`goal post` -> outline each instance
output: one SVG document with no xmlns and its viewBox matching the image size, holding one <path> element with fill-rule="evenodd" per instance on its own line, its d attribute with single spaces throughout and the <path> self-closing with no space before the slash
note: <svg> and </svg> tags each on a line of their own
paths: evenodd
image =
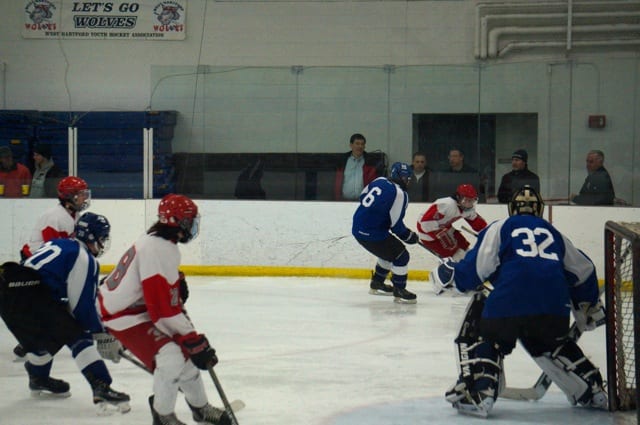
<svg viewBox="0 0 640 425">
<path fill-rule="evenodd" d="M 640 223 L 629 223 L 608 221 L 605 225 L 604 239 L 605 283 L 605 297 L 607 316 L 606 330 L 607 360 L 607 374 L 609 405 L 611 411 L 636 409 L 640 402 L 637 384 L 640 380 L 640 346 Z M 640 423 L 640 408 L 637 415 Z"/>
</svg>

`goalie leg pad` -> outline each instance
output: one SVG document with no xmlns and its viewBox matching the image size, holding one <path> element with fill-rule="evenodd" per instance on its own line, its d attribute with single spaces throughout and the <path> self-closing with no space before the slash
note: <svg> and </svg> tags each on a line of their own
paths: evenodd
<svg viewBox="0 0 640 425">
<path fill-rule="evenodd" d="M 552 353 L 547 353 L 533 359 L 564 393 L 572 406 L 577 404 L 606 409 L 607 404 L 606 395 L 603 389 L 603 382 L 602 377 L 597 367 L 587 359 L 582 351 L 575 342 L 569 341 L 559 347 Z"/>
</svg>

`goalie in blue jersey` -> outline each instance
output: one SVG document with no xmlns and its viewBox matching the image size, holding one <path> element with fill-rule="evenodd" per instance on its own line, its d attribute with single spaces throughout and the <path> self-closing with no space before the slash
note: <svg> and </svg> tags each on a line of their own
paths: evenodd
<svg viewBox="0 0 640 425">
<path fill-rule="evenodd" d="M 605 313 L 600 300 L 595 268 L 590 259 L 548 222 L 542 218 L 544 204 L 539 194 L 532 187 L 524 186 L 514 194 L 508 206 L 510 217 L 492 223 L 479 234 L 476 244 L 459 263 L 446 259 L 431 275 L 434 284 L 445 290 L 476 291 L 488 280 L 493 286 L 484 303 L 470 303 L 470 307 L 479 306 L 478 311 L 468 310 L 460 334 L 456 340 L 458 345 L 460 373 L 457 383 L 446 392 L 445 397 L 461 413 L 484 417 L 488 415 L 500 393 L 503 357 L 512 352 L 518 340 L 544 372 L 565 394 L 571 404 L 606 409 L 608 404 L 601 373 L 569 335 L 570 313 L 572 309 L 577 327 L 581 331 L 591 330 L 604 323 Z"/>
<path fill-rule="evenodd" d="M 408 203 L 408 196 L 406 192 L 412 172 L 408 164 L 397 162 L 392 165 L 389 178 L 381 177 L 374 180 L 365 187 L 360 196 L 360 203 L 353 217 L 352 234 L 361 246 L 378 258 L 377 262 L 370 284 L 370 293 L 376 295 L 393 295 L 396 303 L 416 303 L 416 295 L 406 289 L 408 269 L 410 256 L 404 244 L 417 244 L 418 236 L 404 225 L 403 220 Z M 391 285 L 385 284 L 386 277 L 391 272 Z"/>
</svg>

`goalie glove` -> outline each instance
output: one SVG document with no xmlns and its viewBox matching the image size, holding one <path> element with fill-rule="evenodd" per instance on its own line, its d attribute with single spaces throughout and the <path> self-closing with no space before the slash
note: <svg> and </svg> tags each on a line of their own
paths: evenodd
<svg viewBox="0 0 640 425">
<path fill-rule="evenodd" d="M 97 333 L 93 334 L 93 338 L 96 343 L 97 350 L 102 358 L 113 361 L 114 363 L 118 363 L 121 357 L 120 352 L 123 348 L 120 342 L 116 338 L 109 334 L 105 332 L 101 333 Z"/>
<path fill-rule="evenodd" d="M 450 257 L 443 260 L 441 259 L 441 263 L 430 275 L 433 285 L 434 292 L 439 295 L 446 291 L 454 288 L 455 286 L 454 278 L 455 272 L 454 265 L 456 264 Z"/>
<path fill-rule="evenodd" d="M 581 332 L 590 331 L 605 323 L 606 315 L 604 308 L 601 302 L 599 300 L 594 306 L 587 302 L 578 303 L 577 309 L 574 305 L 573 313 L 576 325 Z"/>
</svg>

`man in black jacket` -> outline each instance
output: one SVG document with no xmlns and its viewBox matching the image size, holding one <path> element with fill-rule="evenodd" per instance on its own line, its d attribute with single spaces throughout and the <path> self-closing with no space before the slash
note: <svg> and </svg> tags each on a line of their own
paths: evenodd
<svg viewBox="0 0 640 425">
<path fill-rule="evenodd" d="M 540 190 L 540 184 L 539 177 L 534 173 L 528 169 L 528 155 L 527 151 L 523 149 L 518 149 L 512 155 L 512 171 L 503 175 L 499 188 L 497 196 L 500 203 L 507 203 L 511 200 L 513 193 L 518 191 L 518 190 L 525 185 L 533 187 L 539 194 Z"/>
<path fill-rule="evenodd" d="M 588 174 L 578 195 L 573 195 L 570 199 L 572 203 L 583 205 L 613 205 L 615 196 L 613 185 L 609 173 L 603 166 L 604 160 L 604 153 L 599 150 L 592 150 L 587 153 L 586 164 Z"/>
</svg>

